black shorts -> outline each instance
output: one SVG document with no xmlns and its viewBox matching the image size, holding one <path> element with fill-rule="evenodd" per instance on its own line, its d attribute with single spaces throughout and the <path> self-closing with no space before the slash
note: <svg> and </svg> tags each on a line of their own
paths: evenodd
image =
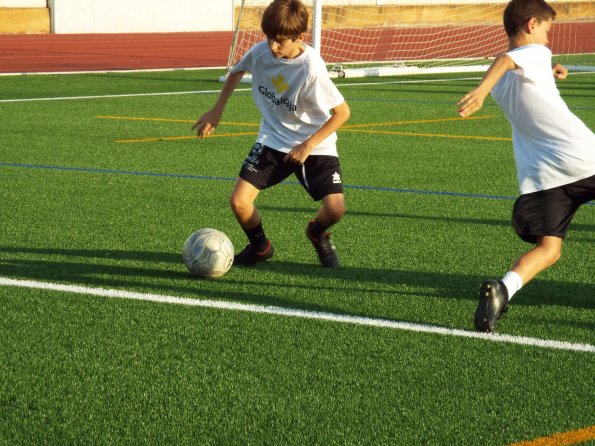
<svg viewBox="0 0 595 446">
<path fill-rule="evenodd" d="M 338 158 L 334 156 L 318 155 L 312 155 L 308 157 L 303 165 L 282 161 L 287 154 L 256 143 L 244 161 L 239 176 L 258 189 L 263 190 L 279 183 L 294 173 L 301 184 L 313 199 L 317 201 L 330 194 L 343 193 L 343 189 L 340 164 Z"/>
<path fill-rule="evenodd" d="M 512 223 L 519 237 L 528 243 L 536 243 L 539 236 L 551 236 L 564 237 L 570 223 L 579 207 L 591 200 L 595 200 L 595 176 L 593 176 L 576 182 L 550 189 L 521 195 L 514 203 Z"/>
</svg>

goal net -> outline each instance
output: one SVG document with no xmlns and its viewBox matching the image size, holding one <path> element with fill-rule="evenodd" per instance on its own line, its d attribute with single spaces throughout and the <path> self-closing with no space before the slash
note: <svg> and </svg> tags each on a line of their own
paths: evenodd
<svg viewBox="0 0 595 446">
<path fill-rule="evenodd" d="M 305 41 L 318 49 L 329 68 L 332 76 L 347 77 L 445 72 L 484 71 L 494 57 L 507 49 L 507 39 L 502 26 L 502 13 L 507 0 L 303 0 L 310 10 L 310 31 Z M 559 62 L 575 68 L 595 68 L 595 3 L 591 0 L 550 1 L 558 13 L 550 36 L 550 47 Z M 239 60 L 251 46 L 265 38 L 260 29 L 260 20 L 264 9 L 272 0 L 234 0 L 234 16 L 237 24 L 228 61 L 228 69 Z"/>
</svg>

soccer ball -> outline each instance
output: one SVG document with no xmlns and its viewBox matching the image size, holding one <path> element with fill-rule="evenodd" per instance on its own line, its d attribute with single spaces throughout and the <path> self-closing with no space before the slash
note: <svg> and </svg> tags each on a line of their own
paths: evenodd
<svg viewBox="0 0 595 446">
<path fill-rule="evenodd" d="M 219 277 L 223 275 L 231 268 L 234 257 L 234 249 L 231 241 L 224 233 L 218 230 L 210 228 L 204 228 L 198 230 L 189 236 L 185 242 L 183 248 L 183 259 L 188 269 L 191 273 L 205 277 Z"/>
</svg>

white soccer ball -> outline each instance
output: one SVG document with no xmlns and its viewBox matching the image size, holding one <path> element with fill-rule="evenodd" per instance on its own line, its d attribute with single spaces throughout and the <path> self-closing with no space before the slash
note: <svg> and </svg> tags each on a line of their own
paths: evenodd
<svg viewBox="0 0 595 446">
<path fill-rule="evenodd" d="M 218 230 L 210 228 L 202 228 L 190 235 L 185 242 L 183 248 L 183 259 L 188 269 L 191 273 L 205 277 L 219 277 L 223 275 L 231 268 L 234 258 L 234 249 L 231 241 L 224 233 Z"/>
</svg>

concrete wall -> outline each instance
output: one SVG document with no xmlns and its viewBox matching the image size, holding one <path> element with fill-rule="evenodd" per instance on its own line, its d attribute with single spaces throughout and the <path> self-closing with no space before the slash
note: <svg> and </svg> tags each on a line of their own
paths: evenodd
<svg viewBox="0 0 595 446">
<path fill-rule="evenodd" d="M 234 6 L 236 18 L 240 0 L 0 0 L 0 33 L 121 33 L 228 31 L 235 29 Z M 333 8 L 346 3 L 359 6 L 361 13 L 369 13 L 382 18 L 389 9 L 399 9 L 399 15 L 405 24 L 410 22 L 404 19 L 410 16 L 412 24 L 420 23 L 420 13 L 426 19 L 431 15 L 441 22 L 449 13 L 449 2 L 474 3 L 482 8 L 490 4 L 495 5 L 503 4 L 508 0 L 322 0 L 329 16 Z M 557 22 L 564 20 L 591 20 L 595 16 L 595 0 L 555 0 L 551 2 L 558 12 Z M 259 29 L 261 11 L 272 0 L 246 0 L 247 7 L 243 15 L 244 27 Z M 304 0 L 308 4 L 312 4 L 313 0 Z M 501 20 L 498 12 L 497 23 Z M 342 22 L 339 26 L 348 26 Z"/>
<path fill-rule="evenodd" d="M 393 27 L 404 26 L 469 25 L 475 23 L 483 25 L 490 24 L 501 26 L 503 7 L 509 0 L 342 0 L 323 0 L 324 29 Z M 556 0 L 549 2 L 557 12 L 555 23 L 570 22 L 593 22 L 595 18 L 595 0 Z M 241 18 L 240 29 L 259 30 L 262 13 L 271 0 L 246 0 Z M 461 9 L 451 6 L 453 2 L 465 7 L 465 12 L 461 15 Z M 240 5 L 235 6 L 235 17 L 239 17 Z M 307 0 L 308 5 L 313 0 Z M 348 2 L 348 8 L 344 7 Z"/>
<path fill-rule="evenodd" d="M 42 33 L 50 33 L 50 13 L 47 7 L 47 0 L 0 0 L 0 34 L 18 34 L 27 33 L 31 34 Z"/>
<path fill-rule="evenodd" d="M 233 30 L 233 0 L 49 0 L 48 1 L 52 17 L 52 33 L 121 33 L 227 31 Z"/>
<path fill-rule="evenodd" d="M 47 0 L 0 0 L 0 8 L 47 8 Z"/>
</svg>

